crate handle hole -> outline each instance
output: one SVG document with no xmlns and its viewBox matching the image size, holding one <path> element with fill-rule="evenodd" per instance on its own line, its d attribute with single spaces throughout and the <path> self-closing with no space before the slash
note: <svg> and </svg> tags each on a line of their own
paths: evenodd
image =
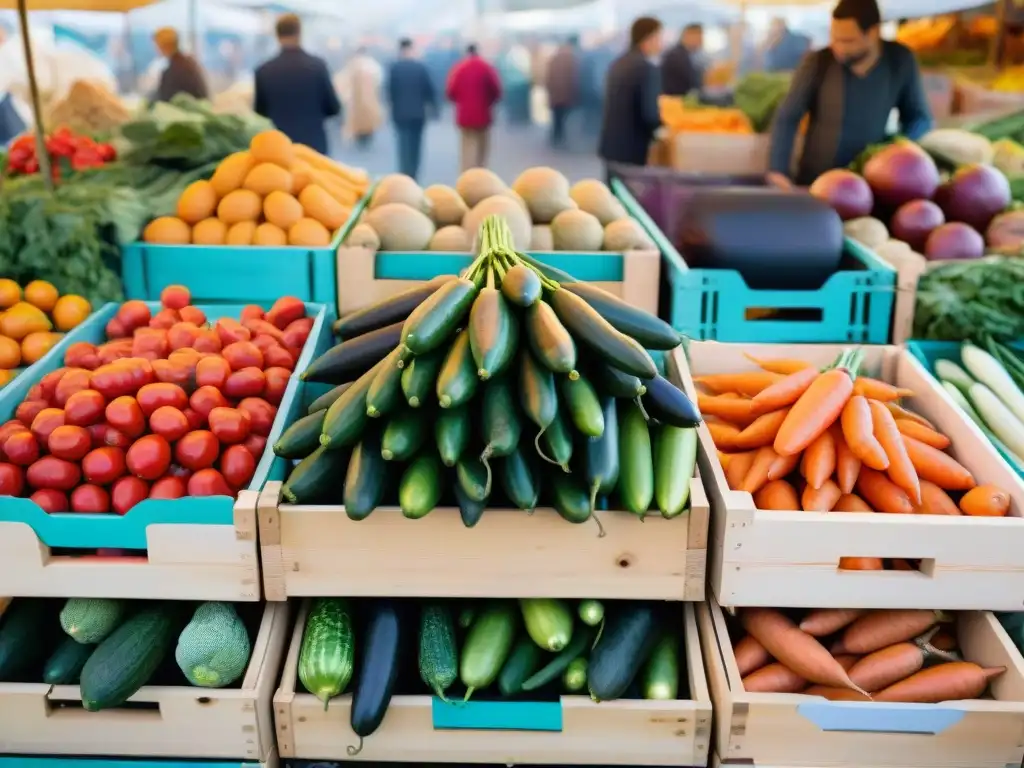
<svg viewBox="0 0 1024 768">
<path fill-rule="evenodd" d="M 874 574 L 880 570 L 911 575 L 918 575 L 930 578 L 935 577 L 936 563 L 935 558 L 882 558 L 867 556 L 847 556 L 840 558 L 837 564 L 837 570 L 846 573 L 857 573 Z"/>
<path fill-rule="evenodd" d="M 768 321 L 803 322 L 814 323 L 822 323 L 824 316 L 823 309 L 810 307 L 804 308 L 747 307 L 744 311 L 744 319 L 749 322 Z"/>
<path fill-rule="evenodd" d="M 633 564 L 633 557 L 630 555 L 623 555 L 618 558 L 617 564 L 619 567 L 625 569 L 631 567 Z"/>
<path fill-rule="evenodd" d="M 196 699 L 199 704 L 205 705 L 211 703 L 211 698 L 206 696 L 203 696 Z"/>
</svg>

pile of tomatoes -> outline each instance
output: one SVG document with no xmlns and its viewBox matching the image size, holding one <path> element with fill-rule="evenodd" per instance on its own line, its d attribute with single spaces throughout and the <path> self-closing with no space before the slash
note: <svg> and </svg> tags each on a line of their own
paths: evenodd
<svg viewBox="0 0 1024 768">
<path fill-rule="evenodd" d="M 80 342 L 68 347 L 63 367 L 44 376 L 17 408 L 14 419 L 0 427 L 0 496 L 28 496 L 46 512 L 125 513 L 144 499 L 175 499 L 187 496 L 234 496 L 251 481 L 295 364 L 314 322 L 299 299 L 280 298 L 267 313 L 255 305 L 246 307 L 240 320 L 222 318 L 210 324 L 202 310 L 191 305 L 188 289 L 173 285 L 161 293 L 161 309 L 154 315 L 143 301 L 127 301 L 105 328 L 109 341 L 99 346 Z"/>
</svg>

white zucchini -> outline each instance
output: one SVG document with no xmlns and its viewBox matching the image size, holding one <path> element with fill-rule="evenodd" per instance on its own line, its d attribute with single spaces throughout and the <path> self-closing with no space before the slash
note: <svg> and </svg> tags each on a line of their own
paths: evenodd
<svg viewBox="0 0 1024 768">
<path fill-rule="evenodd" d="M 1019 460 L 1020 456 L 1024 455 L 1024 425 L 1006 405 L 984 384 L 979 383 L 972 386 L 969 393 L 972 402 L 987 426 L 1004 445 L 1008 448 L 1010 453 Z"/>
<path fill-rule="evenodd" d="M 973 345 L 963 344 L 961 355 L 965 366 L 972 376 L 996 395 L 1015 417 L 1018 422 L 1024 421 L 1024 395 L 1000 363 L 992 355 Z"/>
<path fill-rule="evenodd" d="M 965 393 L 976 381 L 956 363 L 948 360 L 940 359 L 935 362 L 934 367 L 936 376 L 942 381 L 951 383 Z"/>
</svg>

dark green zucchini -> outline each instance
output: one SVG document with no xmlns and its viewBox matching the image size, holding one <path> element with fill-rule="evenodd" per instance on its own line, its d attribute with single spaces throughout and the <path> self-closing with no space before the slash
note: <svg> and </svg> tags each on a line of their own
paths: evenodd
<svg viewBox="0 0 1024 768">
<path fill-rule="evenodd" d="M 443 465 L 436 452 L 428 448 L 410 463 L 402 476 L 399 487 L 399 504 L 404 515 L 411 519 L 419 519 L 425 516 L 435 508 L 441 499 L 443 472 Z"/>
<path fill-rule="evenodd" d="M 347 382 L 334 387 L 324 394 L 315 399 L 308 408 L 307 413 L 311 414 L 328 409 L 354 382 Z"/>
<path fill-rule="evenodd" d="M 511 382 L 508 377 L 503 377 L 487 382 L 484 387 L 483 402 L 481 411 L 482 433 L 485 447 L 480 459 L 487 460 L 494 456 L 501 457 L 507 456 L 518 447 L 521 431 L 521 427 L 516 400 Z"/>
<path fill-rule="evenodd" d="M 433 399 L 436 386 L 437 376 L 445 357 L 446 349 L 439 348 L 425 355 L 413 358 L 407 362 L 401 376 L 401 388 L 408 404 L 414 408 L 419 408 Z"/>
<path fill-rule="evenodd" d="M 552 472 L 547 475 L 551 490 L 552 503 L 557 512 L 567 521 L 576 524 L 586 523 L 592 516 L 592 509 L 588 492 L 574 476 L 557 472 Z"/>
<path fill-rule="evenodd" d="M 480 520 L 488 505 L 488 499 L 480 500 L 476 500 L 470 497 L 463 489 L 457 479 L 453 487 L 456 500 L 460 513 L 461 519 L 465 527 L 470 528 L 474 527 Z"/>
<path fill-rule="evenodd" d="M 668 425 L 683 428 L 695 428 L 701 423 L 701 416 L 697 408 L 684 392 L 662 376 L 659 375 L 645 382 L 646 390 L 642 400 L 645 409 L 651 418 Z"/>
<path fill-rule="evenodd" d="M 477 284 L 465 278 L 459 278 L 445 283 L 415 309 L 406 320 L 401 331 L 400 341 L 414 356 L 420 356 L 440 347 L 449 341 L 468 313 L 478 292 Z"/>
<path fill-rule="evenodd" d="M 591 284 L 583 282 L 576 282 L 564 287 L 583 299 L 618 331 L 634 339 L 646 349 L 661 350 L 672 350 L 681 343 L 681 335 L 663 320 L 643 310 L 633 306 L 606 291 Z"/>
<path fill-rule="evenodd" d="M 584 448 L 585 458 L 585 474 L 587 483 L 593 498 L 609 496 L 614 490 L 618 481 L 620 464 L 619 457 L 619 438 L 617 401 L 615 397 L 605 396 L 600 400 L 604 419 L 604 431 L 600 438 L 587 441 Z"/>
<path fill-rule="evenodd" d="M 512 697 L 522 692 L 524 682 L 537 671 L 543 660 L 544 653 L 528 635 L 524 635 L 519 638 L 499 674 L 498 679 L 498 686 L 501 693 L 504 697 Z"/>
<path fill-rule="evenodd" d="M 530 307 L 540 298 L 543 286 L 537 273 L 524 264 L 515 264 L 503 276 L 501 282 L 501 290 L 507 300 L 520 307 Z"/>
<path fill-rule="evenodd" d="M 679 661 L 679 645 L 677 637 L 669 631 L 662 631 L 659 639 L 653 649 L 642 671 L 641 682 L 643 698 L 650 700 L 675 700 L 678 696 L 680 668 Z"/>
<path fill-rule="evenodd" d="M 78 683 L 82 669 L 94 651 L 96 646 L 83 644 L 70 637 L 65 637 L 46 662 L 43 671 L 43 682 L 52 685 L 72 685 Z"/>
<path fill-rule="evenodd" d="M 327 413 L 326 408 L 300 418 L 287 428 L 273 447 L 274 453 L 281 458 L 290 459 L 302 459 L 308 456 L 320 447 L 320 438 L 324 421 Z"/>
<path fill-rule="evenodd" d="M 368 389 L 366 399 L 366 414 L 372 418 L 377 418 L 390 413 L 402 402 L 401 380 L 403 372 L 399 364 L 402 359 L 402 348 L 397 348 L 384 359 Z"/>
<path fill-rule="evenodd" d="M 531 691 L 542 687 L 554 681 L 562 674 L 572 661 L 585 653 L 594 639 L 596 633 L 592 627 L 575 627 L 570 643 L 543 667 L 525 681 L 522 687 L 524 691 Z"/>
<path fill-rule="evenodd" d="M 333 333 L 344 339 L 349 339 L 405 320 L 421 303 L 425 301 L 439 288 L 446 283 L 456 279 L 454 275 L 437 276 L 425 284 L 415 286 L 341 318 L 334 322 Z"/>
<path fill-rule="evenodd" d="M 561 284 L 566 284 L 575 283 L 576 279 L 564 271 L 546 264 L 537 260 L 525 253 L 517 253 L 519 259 L 538 270 L 542 274 L 549 279 Z"/>
<path fill-rule="evenodd" d="M 459 485 L 469 498 L 475 501 L 482 502 L 486 500 L 490 493 L 491 478 L 488 466 L 475 457 L 466 456 L 459 460 L 456 466 L 456 474 Z"/>
<path fill-rule="evenodd" d="M 539 496 L 538 480 L 536 466 L 528 460 L 524 447 L 520 446 L 505 458 L 498 469 L 498 473 L 504 492 L 509 499 L 517 508 L 531 512 L 536 509 Z"/>
<path fill-rule="evenodd" d="M 331 405 L 326 414 L 320 439 L 321 445 L 328 446 L 333 450 L 353 445 L 360 437 L 368 421 L 366 410 L 366 397 L 370 387 L 380 369 L 384 364 L 383 360 L 373 368 L 365 373 Z"/>
<path fill-rule="evenodd" d="M 305 381 L 338 385 L 356 379 L 375 366 L 399 346 L 402 328 L 400 322 L 341 343 L 328 350 L 312 362 L 308 368 L 300 375 L 300 379 Z"/>
<path fill-rule="evenodd" d="M 282 488 L 281 493 L 286 502 L 292 504 L 313 504 L 325 500 L 328 494 L 337 487 L 337 482 L 348 466 L 349 456 L 346 451 L 331 451 L 325 446 L 321 446 L 294 468 Z"/>
<path fill-rule="evenodd" d="M 603 361 L 599 360 L 591 366 L 591 377 L 596 387 L 604 394 L 623 399 L 634 399 L 646 393 L 646 388 L 640 378 L 625 373 Z"/>
<path fill-rule="evenodd" d="M 471 430 L 471 421 L 468 408 L 463 407 L 443 410 L 435 415 L 435 435 L 438 451 L 445 466 L 452 467 L 459 461 L 468 443 Z"/>
<path fill-rule="evenodd" d="M 643 602 L 629 602 L 616 605 L 614 610 L 610 610 L 600 637 L 591 653 L 588 671 L 588 686 L 592 697 L 598 701 L 610 701 L 620 698 L 630 686 L 647 660 L 658 638 L 658 627 L 654 608 L 651 604 Z"/>
<path fill-rule="evenodd" d="M 390 481 L 391 469 L 388 463 L 382 456 L 380 430 L 371 428 L 366 430 L 360 443 L 356 445 L 350 457 L 345 479 L 343 497 L 346 513 L 350 519 L 358 521 L 366 518 L 379 506 Z"/>
<path fill-rule="evenodd" d="M 346 751 L 349 756 L 355 756 L 361 752 L 365 738 L 375 732 L 382 722 L 393 694 L 400 667 L 402 640 L 402 621 L 397 605 L 390 600 L 377 600 L 370 603 L 365 631 L 362 640 L 359 667 L 351 705 L 351 728 L 359 738 L 358 744 L 348 746 Z"/>
<path fill-rule="evenodd" d="M 560 466 L 564 472 L 570 473 L 569 463 L 573 455 L 573 439 L 572 434 L 561 409 L 544 432 L 542 437 L 547 453 L 541 453 L 541 457 L 550 463 Z"/>
<path fill-rule="evenodd" d="M 382 456 L 388 461 L 406 461 L 416 454 L 427 439 L 429 432 L 430 425 L 428 416 L 421 411 L 409 408 L 404 408 L 389 420 L 382 437 L 381 448 Z"/>
<path fill-rule="evenodd" d="M 577 430 L 584 435 L 590 438 L 600 438 L 606 427 L 601 404 L 596 391 L 590 382 L 584 376 L 574 380 L 567 378 L 562 381 L 561 389 L 564 407 L 562 410 L 568 414 Z"/>
<path fill-rule="evenodd" d="M 16 598 L 3 616 L 0 626 L 0 682 L 18 682 L 20 676 L 33 669 L 46 659 L 48 653 L 51 649 L 48 639 L 54 636 L 53 628 L 59 628 L 57 608 L 50 600 Z"/>
</svg>

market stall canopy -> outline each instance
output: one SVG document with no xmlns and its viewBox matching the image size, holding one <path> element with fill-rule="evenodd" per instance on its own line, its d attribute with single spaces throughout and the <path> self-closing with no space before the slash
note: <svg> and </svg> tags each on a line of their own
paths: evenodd
<svg viewBox="0 0 1024 768">
<path fill-rule="evenodd" d="M 153 4 L 160 0 L 27 0 L 27 10 L 32 11 L 54 11 L 71 10 L 125 13 L 137 8 Z M 0 0 L 0 9 L 16 10 L 20 7 L 17 0 Z"/>
</svg>

